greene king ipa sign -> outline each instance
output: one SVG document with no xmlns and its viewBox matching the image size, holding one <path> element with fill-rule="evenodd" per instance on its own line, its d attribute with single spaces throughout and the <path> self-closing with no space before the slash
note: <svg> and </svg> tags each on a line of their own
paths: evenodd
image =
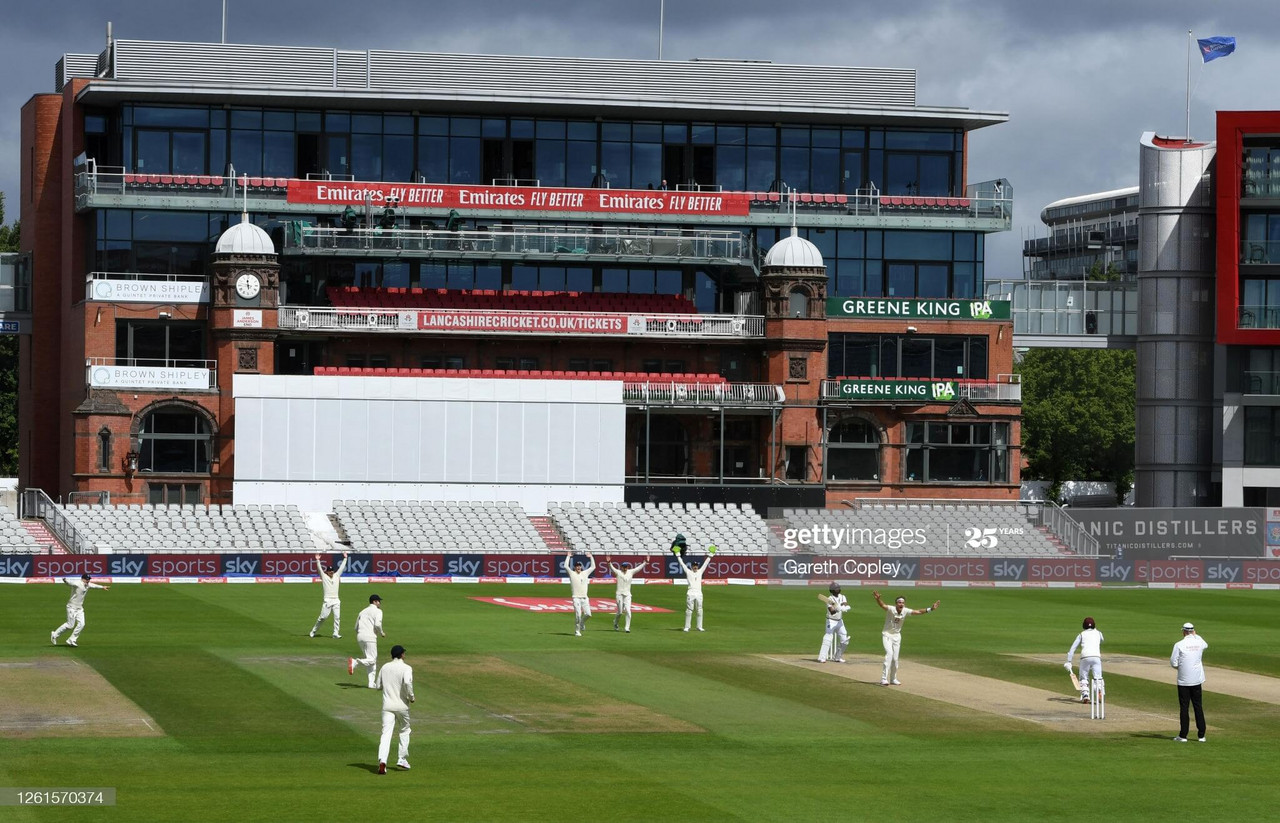
<svg viewBox="0 0 1280 823">
<path fill-rule="evenodd" d="M 957 393 L 955 381 L 871 379 L 861 380 L 840 380 L 839 385 L 839 399 L 852 400 L 885 401 L 948 402 L 955 400 Z"/>
<path fill-rule="evenodd" d="M 852 298 L 835 298 L 827 298 L 827 316 L 869 319 L 946 320 L 1007 320 L 1011 319 L 1010 302 L 999 300 L 945 300 L 918 298 L 907 299 L 858 297 Z"/>
</svg>

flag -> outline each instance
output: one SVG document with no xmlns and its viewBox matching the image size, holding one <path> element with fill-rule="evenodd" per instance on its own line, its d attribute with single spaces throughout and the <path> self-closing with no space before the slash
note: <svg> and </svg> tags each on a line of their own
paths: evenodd
<svg viewBox="0 0 1280 823">
<path fill-rule="evenodd" d="M 1204 63 L 1232 54 L 1236 47 L 1236 37 L 1216 36 L 1207 38 L 1199 39 L 1197 41 Z"/>
</svg>

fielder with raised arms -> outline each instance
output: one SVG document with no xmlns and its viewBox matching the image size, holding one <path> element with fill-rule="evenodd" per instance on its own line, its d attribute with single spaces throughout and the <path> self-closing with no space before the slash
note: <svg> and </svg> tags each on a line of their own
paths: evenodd
<svg viewBox="0 0 1280 823">
<path fill-rule="evenodd" d="M 1082 632 L 1078 634 L 1070 648 L 1064 666 L 1070 673 L 1075 652 L 1078 646 L 1081 652 L 1077 685 L 1079 690 L 1081 703 L 1088 703 L 1090 694 L 1089 683 L 1090 674 L 1098 682 L 1103 681 L 1100 647 L 1104 639 L 1102 633 L 1096 629 L 1096 623 L 1092 617 L 1086 617 L 1082 624 Z"/>
<path fill-rule="evenodd" d="M 585 567 L 581 560 L 573 560 L 572 555 L 567 555 L 564 562 L 564 568 L 569 578 L 575 618 L 575 636 L 580 636 L 585 628 L 586 621 L 592 616 L 588 590 L 590 577 L 596 567 L 593 556 L 587 552 L 588 563 Z"/>
<path fill-rule="evenodd" d="M 59 635 L 68 629 L 73 631 L 65 644 L 74 647 L 78 646 L 78 638 L 85 625 L 83 605 L 88 589 L 98 589 L 105 590 L 109 589 L 109 585 L 100 585 L 91 582 L 91 576 L 86 573 L 78 580 L 64 577 L 63 582 L 74 589 L 66 606 L 67 621 L 51 633 L 51 643 L 57 645 Z"/>
<path fill-rule="evenodd" d="M 336 639 L 340 638 L 340 623 L 341 603 L 339 593 L 340 579 L 346 568 L 349 553 L 343 552 L 342 561 L 336 569 L 330 564 L 327 569 L 322 566 L 320 553 L 313 556 L 322 586 L 323 598 L 321 611 L 310 633 L 310 637 L 315 637 L 316 633 L 326 618 L 332 615 L 332 636 Z"/>
<path fill-rule="evenodd" d="M 902 685 L 897 678 L 901 640 L 902 625 L 907 616 L 924 614 L 933 611 L 939 607 L 940 601 L 925 609 L 907 609 L 905 598 L 898 596 L 893 607 L 886 605 L 882 600 L 878 591 L 872 591 L 877 604 L 887 613 L 882 631 L 882 640 L 885 653 L 881 682 L 881 686 Z"/>
<path fill-rule="evenodd" d="M 711 558 L 717 550 L 716 545 L 709 545 L 708 550 L 708 555 L 698 567 L 691 567 L 685 564 L 680 550 L 674 549 L 677 561 L 686 575 L 688 583 L 686 598 L 686 615 L 683 631 L 687 633 L 690 629 L 691 618 L 695 609 L 697 610 L 697 631 L 703 632 L 703 605 L 702 578 Z"/>
<path fill-rule="evenodd" d="M 635 575 L 647 566 L 647 560 L 634 567 L 628 562 L 624 561 L 621 566 L 609 561 L 609 568 L 614 574 L 616 581 L 616 588 L 615 601 L 616 609 L 613 627 L 616 632 L 619 627 L 619 618 L 625 615 L 625 632 L 629 634 L 632 614 L 631 607 L 632 603 L 631 586 Z"/>
<path fill-rule="evenodd" d="M 838 583 L 832 582 L 829 587 L 830 596 L 817 595 L 826 606 L 826 628 L 818 659 L 818 663 L 825 663 L 829 657 L 839 663 L 844 663 L 843 654 L 849 643 L 849 636 L 843 621 L 843 615 L 851 609 Z"/>
</svg>

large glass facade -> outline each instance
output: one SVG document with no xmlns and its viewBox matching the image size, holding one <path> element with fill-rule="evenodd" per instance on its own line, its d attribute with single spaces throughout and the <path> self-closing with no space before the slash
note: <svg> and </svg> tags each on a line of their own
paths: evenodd
<svg viewBox="0 0 1280 823">
<path fill-rule="evenodd" d="M 907 438 L 905 476 L 906 482 L 947 482 L 998 483 L 1009 482 L 1009 424 L 994 422 L 972 423 L 921 422 L 907 424 Z"/>
<path fill-rule="evenodd" d="M 718 187 L 723 190 L 778 191 L 788 188 L 817 193 L 852 193 L 867 185 L 889 195 L 949 196 L 962 194 L 964 132 L 959 129 L 897 129 L 794 124 L 772 125 L 686 121 L 605 121 L 550 118 L 487 118 L 459 115 L 242 108 L 124 105 L 118 110 L 90 112 L 101 137 L 88 145 L 98 162 L 145 174 L 226 174 L 230 164 L 237 174 L 281 177 L 334 176 L 368 181 L 466 183 L 517 181 L 552 186 L 636 188 Z"/>
<path fill-rule="evenodd" d="M 851 377 L 965 379 L 984 380 L 988 378 L 988 338 L 983 336 L 830 333 L 828 347 L 828 374 L 830 378 Z"/>
</svg>

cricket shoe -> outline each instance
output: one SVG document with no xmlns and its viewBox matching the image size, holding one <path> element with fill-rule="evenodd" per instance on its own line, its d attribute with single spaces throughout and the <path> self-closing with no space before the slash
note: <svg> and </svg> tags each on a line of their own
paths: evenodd
<svg viewBox="0 0 1280 823">
<path fill-rule="evenodd" d="M 891 681 L 892 685 L 897 686 L 901 685 L 900 681 L 896 679 L 895 679 Z"/>
<path fill-rule="evenodd" d="M 380 775 L 384 775 L 387 773 L 386 764 L 381 761 L 378 765 L 377 773 Z"/>
<path fill-rule="evenodd" d="M 579 637 L 582 636 L 582 632 L 579 630 L 575 630 L 575 636 Z"/>
<path fill-rule="evenodd" d="M 687 627 L 682 630 L 686 633 L 689 632 L 689 627 L 688 629 Z"/>
<path fill-rule="evenodd" d="M 309 632 L 309 637 L 314 638 L 315 636 L 315 631 L 313 630 Z"/>
<path fill-rule="evenodd" d="M 348 657 L 348 674 L 353 676 L 355 667 L 355 659 Z"/>
<path fill-rule="evenodd" d="M 78 647 L 78 643 L 74 640 L 68 640 L 66 643 L 67 646 Z"/>
<path fill-rule="evenodd" d="M 840 663 L 845 663 L 846 661 L 842 657 L 840 658 L 836 658 L 833 662 Z"/>
<path fill-rule="evenodd" d="M 1197 742 L 1203 743 L 1207 742 L 1206 737 L 1199 737 Z"/>
<path fill-rule="evenodd" d="M 58 641 L 56 633 L 51 632 L 50 639 L 52 644 L 56 646 Z"/>
<path fill-rule="evenodd" d="M 411 767 L 409 763 L 406 759 L 400 759 L 397 764 L 397 767 L 406 770 L 410 770 Z"/>
<path fill-rule="evenodd" d="M 879 682 L 881 686 L 889 686 L 889 681 L 885 680 L 883 680 Z"/>
<path fill-rule="evenodd" d="M 1188 742 L 1187 738 L 1180 736 L 1176 736 L 1173 740 L 1174 742 L 1183 743 Z"/>
<path fill-rule="evenodd" d="M 333 637 L 333 639 L 341 639 L 342 636 L 339 634 L 334 634 Z"/>
</svg>

